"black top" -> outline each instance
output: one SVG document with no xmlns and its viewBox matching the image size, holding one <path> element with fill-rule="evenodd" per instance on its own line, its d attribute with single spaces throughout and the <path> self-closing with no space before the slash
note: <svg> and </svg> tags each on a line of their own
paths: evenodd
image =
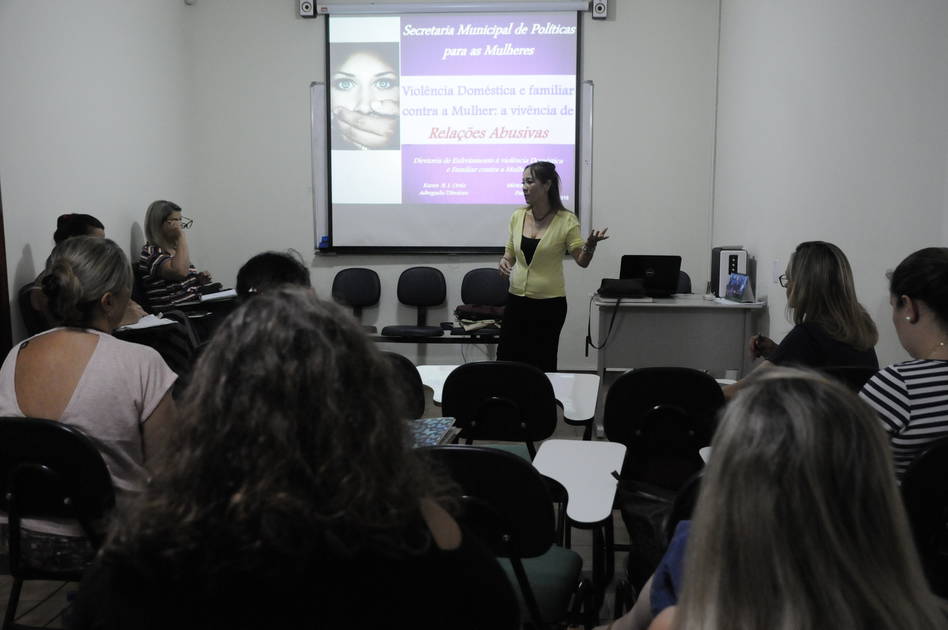
<svg viewBox="0 0 948 630">
<path fill-rule="evenodd" d="M 222 593 L 208 594 L 194 586 L 103 564 L 101 560 L 84 576 L 74 611 L 73 629 L 118 630 L 198 629 L 321 628 L 388 628 L 409 626 L 413 628 L 518 629 L 519 608 L 511 583 L 490 551 L 472 535 L 464 531 L 461 547 L 447 552 L 434 546 L 426 554 L 398 559 L 368 553 L 342 558 L 330 551 L 292 567 L 277 578 L 255 575 L 219 577 L 229 583 Z M 195 574 L 207 573 L 205 567 L 194 566 Z M 297 580 L 285 575 L 296 573 L 300 576 Z M 203 578 L 194 576 L 197 584 Z"/>
<path fill-rule="evenodd" d="M 521 243 L 521 248 L 527 265 L 530 265 L 540 241 L 540 239 L 529 238 L 525 236 L 522 236 Z"/>
<path fill-rule="evenodd" d="M 776 350 L 766 359 L 777 365 L 794 365 L 814 368 L 848 366 L 856 366 L 878 368 L 878 361 L 874 348 L 863 350 L 856 349 L 828 335 L 820 324 L 805 322 L 795 326 L 783 339 Z"/>
</svg>

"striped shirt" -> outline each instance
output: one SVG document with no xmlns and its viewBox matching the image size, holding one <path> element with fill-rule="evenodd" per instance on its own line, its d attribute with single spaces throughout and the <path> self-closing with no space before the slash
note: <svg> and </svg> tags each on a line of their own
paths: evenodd
<svg viewBox="0 0 948 630">
<path fill-rule="evenodd" d="M 900 479 L 911 462 L 934 440 L 948 435 L 948 361 L 923 359 L 904 362 L 884 368 L 869 380 L 860 392 L 860 396 L 879 412 L 885 430 L 889 433 L 897 475 Z"/>
<path fill-rule="evenodd" d="M 196 269 L 193 265 L 189 265 L 189 273 L 187 278 L 180 282 L 172 281 L 161 277 L 159 270 L 162 264 L 171 258 L 170 254 L 156 245 L 146 243 L 141 252 L 137 265 L 137 273 L 142 282 L 142 286 L 149 310 L 153 312 L 174 308 L 184 303 L 190 303 L 198 300 L 201 282 Z"/>
</svg>

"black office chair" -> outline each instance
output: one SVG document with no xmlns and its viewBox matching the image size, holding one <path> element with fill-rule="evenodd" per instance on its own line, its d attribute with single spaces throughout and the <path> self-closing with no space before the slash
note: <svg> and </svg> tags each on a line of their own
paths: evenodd
<svg viewBox="0 0 948 630">
<path fill-rule="evenodd" d="M 918 551 L 927 577 L 933 592 L 943 598 L 948 598 L 948 438 L 942 438 L 932 443 L 911 463 L 902 478 L 901 493 Z"/>
<path fill-rule="evenodd" d="M 394 325 L 384 327 L 381 332 L 382 336 L 405 337 L 424 337 L 443 336 L 444 330 L 439 326 L 427 326 L 426 321 L 428 307 L 438 306 L 444 303 L 446 295 L 446 283 L 443 275 L 439 270 L 432 267 L 418 266 L 404 270 L 400 275 L 397 288 L 398 301 L 405 305 L 417 307 L 417 325 Z"/>
<path fill-rule="evenodd" d="M 399 419 L 414 419 L 421 418 L 425 411 L 425 399 L 424 386 L 417 370 L 411 360 L 404 356 L 393 352 L 383 351 L 383 355 L 390 363 L 398 392 L 402 397 L 401 401 L 402 405 L 399 414 Z"/>
<path fill-rule="evenodd" d="M 692 291 L 692 285 L 691 280 L 689 274 L 684 271 L 680 270 L 679 273 L 679 277 L 677 286 L 676 291 L 677 294 L 690 294 Z"/>
<path fill-rule="evenodd" d="M 522 363 L 506 361 L 483 361 L 463 364 L 450 373 L 444 383 L 442 395 L 442 411 L 445 416 L 455 417 L 457 426 L 463 428 L 460 437 L 470 444 L 475 440 L 521 442 L 507 449 L 532 461 L 536 453 L 535 442 L 549 438 L 554 432 L 558 416 L 558 409 L 551 383 L 544 373 L 534 366 Z"/>
<path fill-rule="evenodd" d="M 820 371 L 839 381 L 850 390 L 858 393 L 869 379 L 878 372 L 878 368 L 862 366 L 830 366 L 821 368 Z"/>
<path fill-rule="evenodd" d="M 334 277 L 331 290 L 332 297 L 337 303 L 352 308 L 353 314 L 356 319 L 361 321 L 362 309 L 378 304 L 380 297 L 380 283 L 379 276 L 374 270 L 355 267 L 340 270 Z M 375 326 L 362 326 L 366 331 L 374 334 L 378 331 Z"/>
<path fill-rule="evenodd" d="M 35 282 L 29 282 L 21 287 L 18 291 L 17 301 L 21 317 L 28 334 L 32 336 L 49 329 L 51 326 L 46 320 L 43 314 L 33 308 L 31 300 L 31 293 L 35 285 Z"/>
<path fill-rule="evenodd" d="M 483 327 L 470 330 L 469 334 L 488 336 L 498 336 L 500 331 L 496 324 L 486 324 L 487 321 L 495 321 L 502 320 L 508 294 L 509 284 L 508 279 L 500 274 L 496 268 L 477 268 L 467 272 L 462 280 L 461 289 L 462 304 L 456 307 L 454 314 L 458 321 L 469 320 L 477 322 L 486 322 Z"/>
<path fill-rule="evenodd" d="M 84 567 L 67 570 L 31 565 L 23 553 L 22 536 L 22 521 L 27 518 L 46 519 L 56 518 L 75 519 L 79 523 L 94 551 L 104 542 L 105 521 L 114 505 L 114 493 L 109 472 L 93 441 L 77 428 L 59 422 L 32 418 L 0 418 L 0 509 L 8 514 L 10 573 L 13 579 L 3 625 L 4 630 L 12 629 L 24 580 L 60 580 L 79 581 Z"/>
<path fill-rule="evenodd" d="M 461 521 L 484 540 L 498 557 L 502 566 L 518 593 L 524 615 L 538 629 L 568 620 L 572 626 L 582 620 L 589 626 L 596 622 L 591 584 L 582 575 L 582 558 L 575 552 L 555 545 L 554 510 L 545 479 L 531 464 L 512 454 L 495 449 L 469 446 L 439 446 L 424 450 L 442 465 L 463 489 Z"/>
<path fill-rule="evenodd" d="M 628 546 L 616 545 L 617 549 L 630 551 L 635 555 L 630 573 L 634 587 L 639 590 L 660 559 L 663 542 L 662 525 L 675 496 L 689 478 L 703 468 L 704 463 L 698 452 L 700 448 L 709 445 L 716 425 L 717 414 L 724 404 L 722 389 L 711 376 L 698 370 L 675 367 L 653 367 L 633 370 L 622 375 L 608 390 L 604 410 L 604 428 L 607 439 L 626 445 L 627 451 L 616 499 L 633 544 Z"/>
</svg>

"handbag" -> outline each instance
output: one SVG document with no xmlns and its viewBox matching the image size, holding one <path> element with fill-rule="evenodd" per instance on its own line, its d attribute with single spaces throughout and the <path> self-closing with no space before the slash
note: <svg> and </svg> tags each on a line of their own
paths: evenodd
<svg viewBox="0 0 948 630">
<path fill-rule="evenodd" d="M 598 293 L 600 297 L 613 299 L 618 298 L 641 298 L 646 296 L 642 279 L 637 278 L 625 279 L 617 279 L 603 278 Z"/>
</svg>

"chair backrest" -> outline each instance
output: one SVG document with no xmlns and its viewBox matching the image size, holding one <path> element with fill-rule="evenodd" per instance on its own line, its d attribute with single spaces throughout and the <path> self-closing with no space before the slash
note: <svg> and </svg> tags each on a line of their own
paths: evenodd
<svg viewBox="0 0 948 630">
<path fill-rule="evenodd" d="M 19 310 L 25 327 L 30 336 L 34 335 L 49 329 L 50 327 L 43 314 L 33 308 L 31 297 L 31 293 L 35 285 L 35 282 L 29 282 L 21 287 L 18 291 L 17 297 Z"/>
<path fill-rule="evenodd" d="M 668 545 L 672 539 L 676 528 L 679 522 L 691 519 L 699 495 L 701 482 L 703 475 L 703 469 L 697 472 L 685 482 L 677 492 L 669 510 L 665 513 L 663 522 L 664 546 Z"/>
<path fill-rule="evenodd" d="M 118 329 L 112 334 L 118 339 L 151 347 L 159 353 L 170 369 L 180 376 L 189 375 L 197 359 L 199 342 L 190 321 L 183 312 L 176 310 L 162 313 L 164 317 L 175 320 L 174 324 L 141 329 Z"/>
<path fill-rule="evenodd" d="M 461 438 L 468 440 L 522 441 L 527 444 L 531 457 L 535 455 L 534 442 L 546 439 L 554 433 L 557 420 L 557 407 L 552 385 L 546 375 L 537 368 L 527 364 L 508 361 L 484 361 L 463 364 L 450 373 L 444 383 L 442 395 L 442 411 L 445 416 L 455 417 L 457 426 L 462 428 Z"/>
<path fill-rule="evenodd" d="M 72 518 L 78 520 L 94 547 L 98 547 L 103 540 L 102 530 L 95 525 L 109 513 L 114 504 L 114 492 L 110 475 L 105 463 L 94 442 L 79 429 L 56 421 L 31 418 L 8 417 L 0 419 L 0 509 L 8 514 L 12 541 L 22 518 Z M 11 554 L 11 570 L 18 560 Z"/>
<path fill-rule="evenodd" d="M 352 308 L 357 317 L 361 312 L 362 307 L 372 306 L 378 303 L 380 298 L 380 282 L 378 274 L 373 270 L 365 268 L 354 267 L 340 270 L 334 277 L 331 290 L 332 297 L 338 303 Z"/>
<path fill-rule="evenodd" d="M 819 369 L 821 371 L 836 379 L 852 391 L 859 392 L 868 380 L 878 372 L 877 368 L 862 366 L 828 366 Z"/>
<path fill-rule="evenodd" d="M 390 362 L 396 382 L 395 386 L 403 397 L 405 408 L 400 410 L 399 417 L 403 419 L 417 419 L 423 416 L 425 409 L 425 398 L 424 387 L 420 375 L 411 360 L 404 356 L 394 352 L 382 351 L 383 356 Z"/>
<path fill-rule="evenodd" d="M 920 556 L 933 590 L 942 597 L 948 597 L 948 438 L 943 438 L 934 442 L 919 455 L 909 466 L 903 476 L 901 486 L 902 497 Z"/>
<path fill-rule="evenodd" d="M 506 451 L 486 447 L 451 445 L 431 447 L 422 450 L 441 464 L 461 487 L 463 495 L 461 520 L 484 540 L 497 556 L 527 558 L 542 556 L 554 544 L 555 520 L 553 504 L 545 479 L 528 461 Z"/>
<path fill-rule="evenodd" d="M 622 375 L 610 386 L 606 398 L 603 423 L 606 436 L 609 440 L 627 445 L 627 453 L 622 478 L 645 482 L 677 491 L 687 479 L 704 466 L 697 449 L 709 444 L 716 425 L 717 414 L 724 404 L 723 392 L 717 382 L 706 373 L 689 368 L 671 367 L 654 367 L 632 370 Z"/>
<path fill-rule="evenodd" d="M 689 274 L 682 270 L 679 270 L 679 277 L 677 286 L 676 293 L 681 294 L 690 294 L 692 291 L 692 285 L 691 280 Z"/>
<path fill-rule="evenodd" d="M 461 299 L 464 304 L 491 306 L 502 306 L 506 304 L 509 291 L 509 279 L 500 274 L 496 268 L 477 268 L 467 272 L 463 278 L 461 288 Z"/>
</svg>

